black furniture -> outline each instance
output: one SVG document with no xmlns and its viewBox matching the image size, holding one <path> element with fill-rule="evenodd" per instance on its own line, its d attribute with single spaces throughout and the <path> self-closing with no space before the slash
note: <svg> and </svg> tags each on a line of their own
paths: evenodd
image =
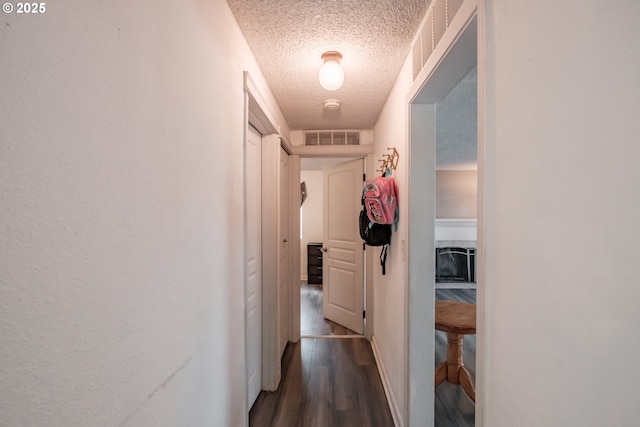
<svg viewBox="0 0 640 427">
<path fill-rule="evenodd" d="M 308 284 L 322 284 L 322 258 L 323 254 L 322 249 L 322 243 L 309 242 L 307 246 L 307 268 Z"/>
</svg>

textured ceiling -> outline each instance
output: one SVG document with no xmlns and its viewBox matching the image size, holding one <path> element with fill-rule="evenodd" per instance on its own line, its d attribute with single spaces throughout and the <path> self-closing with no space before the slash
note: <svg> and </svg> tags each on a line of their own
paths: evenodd
<svg viewBox="0 0 640 427">
<path fill-rule="evenodd" d="M 227 0 L 291 129 L 369 129 L 373 127 L 410 48 L 410 44 L 427 9 L 429 0 L 275 0 L 267 1 L 245 0 Z M 345 81 L 341 88 L 333 92 L 325 91 L 318 82 L 318 72 L 322 64 L 321 54 L 330 50 L 338 50 L 343 56 L 341 64 L 345 73 Z M 323 107 L 324 100 L 336 98 L 342 106 L 337 111 L 326 111 Z"/>
<path fill-rule="evenodd" d="M 477 169 L 477 69 L 474 67 L 436 106 L 436 163 L 439 169 Z"/>
</svg>

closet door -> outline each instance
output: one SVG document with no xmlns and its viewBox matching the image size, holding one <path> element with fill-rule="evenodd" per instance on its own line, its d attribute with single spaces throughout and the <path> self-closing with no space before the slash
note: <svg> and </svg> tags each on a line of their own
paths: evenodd
<svg viewBox="0 0 640 427">
<path fill-rule="evenodd" d="M 248 406 L 251 407 L 261 390 L 262 372 L 262 298 L 261 294 L 262 282 L 261 247 L 262 243 L 261 230 L 262 207 L 261 200 L 261 134 L 250 125 L 245 145 L 246 155 L 246 168 L 245 172 L 246 188 L 246 252 L 245 265 L 247 337 L 248 391 Z"/>
</svg>

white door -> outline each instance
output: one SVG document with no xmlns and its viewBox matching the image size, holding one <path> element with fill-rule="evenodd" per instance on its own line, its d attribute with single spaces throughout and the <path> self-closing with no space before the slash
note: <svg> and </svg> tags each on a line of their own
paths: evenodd
<svg viewBox="0 0 640 427">
<path fill-rule="evenodd" d="M 280 356 L 282 356 L 289 338 L 289 315 L 290 311 L 289 292 L 289 259 L 288 255 L 289 247 L 289 216 L 288 212 L 289 206 L 288 200 L 289 176 L 289 156 L 281 147 L 280 152 L 280 160 L 279 179 L 280 183 L 279 196 L 279 264 L 278 287 L 279 323 L 278 331 L 279 339 L 278 341 Z"/>
<path fill-rule="evenodd" d="M 246 238 L 245 245 L 246 249 L 245 270 L 246 294 L 247 344 L 248 406 L 251 407 L 255 401 L 261 389 L 262 340 L 261 279 L 261 160 L 261 134 L 254 128 L 250 126 L 245 146 L 246 158 L 245 178 L 246 182 L 246 211 L 245 222 Z"/>
<path fill-rule="evenodd" d="M 364 254 L 363 243 L 359 234 L 359 213 L 361 209 L 361 199 L 363 184 L 363 159 L 331 165 L 323 170 L 324 189 L 323 242 L 323 311 L 324 317 L 360 334 L 364 332 L 363 322 L 364 302 Z"/>
</svg>

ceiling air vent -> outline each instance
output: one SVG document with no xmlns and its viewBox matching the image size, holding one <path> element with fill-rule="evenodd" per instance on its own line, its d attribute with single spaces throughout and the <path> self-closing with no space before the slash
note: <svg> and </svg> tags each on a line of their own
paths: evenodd
<svg viewBox="0 0 640 427">
<path fill-rule="evenodd" d="M 360 132 L 351 130 L 337 130 L 335 131 L 305 131 L 304 134 L 305 145 L 310 146 L 321 146 L 344 145 L 359 145 L 360 141 Z"/>
<path fill-rule="evenodd" d="M 420 29 L 412 48 L 413 70 L 413 78 L 415 80 L 448 28 L 463 2 L 463 0 L 435 0 L 431 4 L 427 12 L 424 24 Z"/>
</svg>

